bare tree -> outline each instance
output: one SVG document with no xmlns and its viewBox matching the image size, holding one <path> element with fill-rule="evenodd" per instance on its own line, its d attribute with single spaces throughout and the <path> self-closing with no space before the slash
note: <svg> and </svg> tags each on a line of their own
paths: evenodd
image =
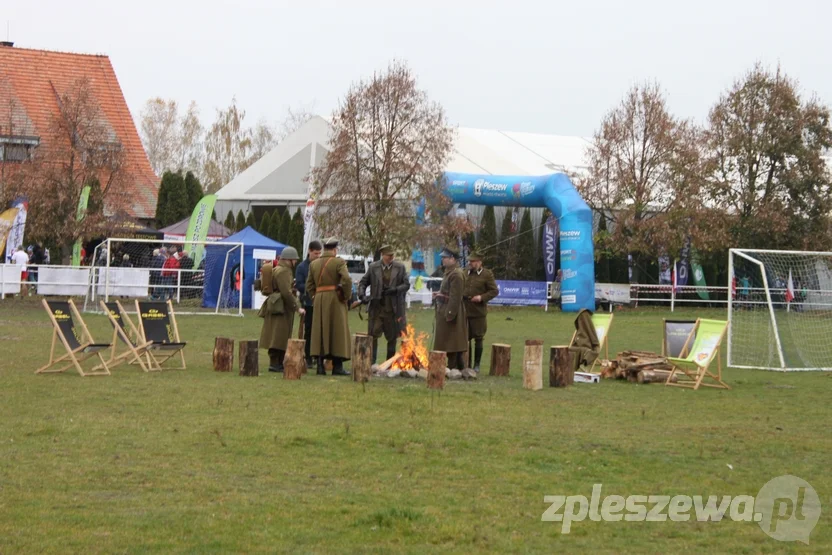
<svg viewBox="0 0 832 555">
<path fill-rule="evenodd" d="M 192 172 L 199 178 L 202 174 L 204 159 L 204 151 L 203 138 L 205 131 L 199 119 L 199 111 L 196 102 L 192 101 L 189 105 L 187 110 L 180 120 L 179 127 L 179 139 L 177 152 L 178 158 L 178 165 L 175 169 L 185 173 Z"/>
<path fill-rule="evenodd" d="M 465 227 L 448 213 L 449 201 L 442 193 L 440 177 L 452 150 L 453 132 L 440 105 L 429 100 L 425 91 L 418 88 L 414 75 L 404 63 L 393 61 L 385 71 L 352 86 L 333 116 L 329 153 L 324 164 L 314 169 L 312 176 L 323 214 L 319 220 L 324 233 L 334 233 L 368 253 L 375 253 L 383 244 L 391 244 L 403 251 L 409 251 L 417 241 L 443 240 Z M 425 228 L 414 226 L 415 205 L 424 198 L 433 217 Z"/>
<path fill-rule="evenodd" d="M 157 176 L 161 176 L 166 170 L 176 169 L 180 161 L 177 157 L 180 141 L 178 106 L 175 100 L 164 100 L 159 97 L 148 99 L 141 113 L 141 120 L 140 124 L 141 136 L 150 164 Z"/>
<path fill-rule="evenodd" d="M 314 103 L 308 111 L 305 107 L 296 108 L 288 107 L 286 115 L 278 127 L 275 134 L 278 143 L 280 142 L 303 126 L 308 120 L 312 118 L 314 110 Z"/>
<path fill-rule="evenodd" d="M 250 152 L 248 157 L 241 166 L 241 171 L 245 170 L 257 161 L 276 146 L 277 142 L 274 129 L 263 119 L 257 122 L 254 128 L 249 131 L 250 135 Z"/>
<path fill-rule="evenodd" d="M 205 143 L 204 184 L 208 192 L 215 192 L 229 182 L 244 169 L 249 163 L 252 147 L 252 131 L 244 126 L 245 112 L 237 107 L 236 98 L 233 98 L 230 106 L 225 110 L 217 110 L 217 116 L 206 136 Z"/>
<path fill-rule="evenodd" d="M 589 176 L 579 181 L 579 188 L 589 203 L 605 220 L 602 229 L 608 230 L 596 236 L 597 251 L 624 255 L 633 255 L 637 268 L 641 257 L 656 257 L 663 252 L 677 252 L 689 237 L 698 235 L 700 219 L 711 212 L 701 201 L 701 164 L 700 131 L 690 123 L 670 116 L 660 87 L 656 83 L 633 87 L 628 91 L 619 106 L 607 113 L 589 148 L 590 170 Z M 706 248 L 698 242 L 700 250 Z"/>
</svg>

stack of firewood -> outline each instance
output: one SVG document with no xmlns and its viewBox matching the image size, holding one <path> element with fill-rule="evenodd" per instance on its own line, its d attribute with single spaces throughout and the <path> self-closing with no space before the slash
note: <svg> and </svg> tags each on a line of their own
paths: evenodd
<svg viewBox="0 0 832 555">
<path fill-rule="evenodd" d="M 672 370 L 672 366 L 665 357 L 655 353 L 643 351 L 623 351 L 617 355 L 615 360 L 601 362 L 601 377 L 609 379 L 625 379 L 630 382 L 643 384 L 652 383 L 665 383 Z M 676 382 L 675 375 L 672 382 Z"/>
</svg>

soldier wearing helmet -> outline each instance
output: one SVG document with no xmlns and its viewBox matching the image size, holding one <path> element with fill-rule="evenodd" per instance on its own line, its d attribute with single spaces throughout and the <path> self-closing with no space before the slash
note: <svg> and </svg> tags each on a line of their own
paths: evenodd
<svg viewBox="0 0 832 555">
<path fill-rule="evenodd" d="M 285 247 L 280 255 L 280 259 L 276 266 L 271 262 L 265 264 L 261 270 L 260 289 L 269 296 L 261 307 L 259 314 L 264 319 L 259 344 L 260 348 L 268 348 L 270 372 L 283 372 L 283 364 L 288 342 L 292 334 L 295 313 L 304 314 L 305 310 L 300 305 L 293 291 L 293 284 L 295 269 L 298 263 L 299 257 L 295 247 Z"/>
</svg>

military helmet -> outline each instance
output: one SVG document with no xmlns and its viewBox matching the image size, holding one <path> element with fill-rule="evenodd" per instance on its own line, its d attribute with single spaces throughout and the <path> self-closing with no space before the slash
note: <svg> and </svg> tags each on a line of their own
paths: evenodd
<svg viewBox="0 0 832 555">
<path fill-rule="evenodd" d="M 280 259 L 291 260 L 298 260 L 299 256 L 297 250 L 293 247 L 289 246 L 284 248 L 280 255 Z"/>
</svg>

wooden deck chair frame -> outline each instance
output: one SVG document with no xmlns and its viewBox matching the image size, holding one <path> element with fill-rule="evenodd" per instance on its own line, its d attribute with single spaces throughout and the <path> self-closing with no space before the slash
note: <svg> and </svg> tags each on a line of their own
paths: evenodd
<svg viewBox="0 0 832 555">
<path fill-rule="evenodd" d="M 115 319 L 104 300 L 100 300 L 100 306 L 109 320 L 114 329 L 113 331 L 112 346 L 107 364 L 112 368 L 127 362 L 132 365 L 137 364 L 146 372 L 162 370 L 156 365 L 150 365 L 141 357 L 152 343 L 151 341 L 142 341 L 140 332 L 118 300 L 110 304 L 115 304 L 121 321 L 129 328 L 129 332 L 137 339 L 134 344 L 124 327 Z M 117 350 L 119 339 L 127 346 L 126 350 L 118 355 Z"/>
<path fill-rule="evenodd" d="M 186 344 L 181 341 L 176 320 L 172 302 L 169 300 L 164 303 L 167 304 L 168 318 L 170 322 L 175 342 L 168 347 L 163 344 L 155 342 L 151 340 L 144 353 L 149 366 L 153 366 L 159 369 L 186 369 L 186 364 L 183 350 Z M 149 341 L 147 337 L 141 311 L 141 302 L 137 299 L 135 302 L 139 325 L 140 337 L 141 341 L 145 342 Z M 173 366 L 162 368 L 162 365 L 179 354 L 181 365 Z M 157 303 L 160 301 L 146 301 L 149 302 Z"/>
<path fill-rule="evenodd" d="M 78 327 L 82 332 L 80 340 L 74 339 L 78 346 L 73 349 L 55 317 L 47 299 L 42 299 L 42 304 L 47 313 L 52 324 L 53 330 L 49 361 L 47 364 L 35 371 L 36 374 L 64 372 L 73 365 L 81 377 L 110 375 L 110 371 L 107 363 L 101 353 L 110 348 L 111 344 L 96 344 L 85 323 L 72 300 L 60 301 L 68 303 L 73 323 L 73 328 Z M 95 356 L 99 358 L 101 363 L 86 372 L 80 363 Z M 66 350 L 66 354 L 56 358 L 55 353 L 58 340 Z M 59 363 L 63 363 L 59 368 L 52 368 Z"/>
<path fill-rule="evenodd" d="M 608 343 L 609 331 L 613 322 L 614 314 L 610 313 L 608 322 L 603 338 L 599 338 L 599 356 L 595 360 L 588 372 L 593 372 L 594 369 L 599 363 L 602 350 L 606 360 L 609 360 L 609 341 Z M 570 348 L 574 343 L 577 334 L 577 330 L 575 330 L 569 344 Z M 593 314 L 592 316 L 593 320 L 597 314 Z"/>
<path fill-rule="evenodd" d="M 666 357 L 668 356 L 667 327 L 667 323 L 676 323 L 693 324 L 695 330 L 696 320 L 669 320 L 662 318 L 662 341 L 661 356 Z M 687 339 L 686 342 L 679 357 L 684 357 L 689 354 L 686 350 L 688 346 Z M 695 334 L 694 339 L 695 341 Z"/>
<path fill-rule="evenodd" d="M 700 365 L 694 361 L 689 360 L 690 354 L 685 359 L 669 357 L 666 359 L 674 366 L 665 383 L 666 386 L 689 388 L 696 390 L 701 386 L 722 389 L 732 389 L 722 380 L 721 353 L 721 344 L 727 332 L 728 323 L 723 321 L 724 325 L 711 355 L 704 365 Z M 689 335 L 682 351 L 690 353 L 693 348 L 702 319 L 697 319 L 695 327 Z M 716 359 L 717 369 L 717 374 L 713 374 L 708 369 Z M 712 380 L 716 383 L 703 383 L 704 378 Z M 672 383 L 673 376 L 677 376 L 677 383 Z M 689 365 L 688 369 L 683 365 Z"/>
</svg>

